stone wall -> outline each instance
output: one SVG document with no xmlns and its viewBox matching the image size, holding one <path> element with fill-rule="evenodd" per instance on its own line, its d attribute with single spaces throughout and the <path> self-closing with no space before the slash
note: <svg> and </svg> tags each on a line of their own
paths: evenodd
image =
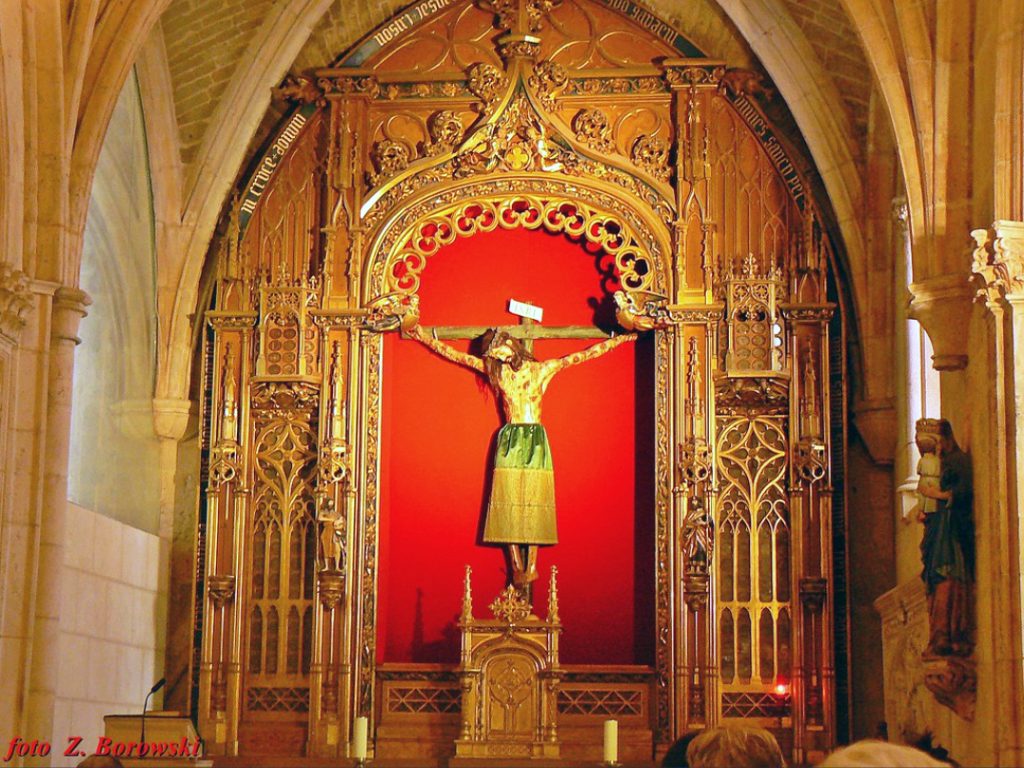
<svg viewBox="0 0 1024 768">
<path fill-rule="evenodd" d="M 83 748 L 92 749 L 103 732 L 104 714 L 140 712 L 147 692 L 162 673 L 166 615 L 166 592 L 159 590 L 160 573 L 167 568 L 159 537 L 70 503 L 66 539 L 60 626 L 58 682 L 52 742 L 55 755 L 62 752 L 69 736 L 81 736 Z M 160 709 L 162 693 L 152 699 L 150 709 Z"/>
</svg>

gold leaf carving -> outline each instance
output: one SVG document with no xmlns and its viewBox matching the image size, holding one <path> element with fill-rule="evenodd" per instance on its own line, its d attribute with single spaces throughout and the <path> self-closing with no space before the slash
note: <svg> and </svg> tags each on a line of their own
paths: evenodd
<svg viewBox="0 0 1024 768">
<path fill-rule="evenodd" d="M 424 146 L 424 154 L 430 158 L 450 151 L 461 141 L 464 129 L 460 118 L 456 113 L 450 110 L 442 110 L 432 114 L 428 121 L 428 130 L 431 140 Z"/>
<path fill-rule="evenodd" d="M 534 69 L 529 79 L 529 84 L 537 93 L 545 107 L 552 108 L 555 100 L 568 83 L 568 75 L 565 68 L 555 61 L 548 60 L 538 64 Z"/>
<path fill-rule="evenodd" d="M 670 177 L 670 168 L 668 162 L 669 150 L 667 143 L 662 139 L 652 136 L 641 136 L 636 139 L 631 149 L 631 158 L 635 165 L 652 176 L 663 182 L 668 182 Z"/>
<path fill-rule="evenodd" d="M 371 187 L 377 186 L 380 182 L 394 176 L 407 168 L 411 158 L 411 153 L 408 146 L 402 142 L 386 139 L 375 143 L 371 155 L 372 160 L 376 168 L 376 172 L 370 174 L 369 181 Z"/>
<path fill-rule="evenodd" d="M 522 593 L 510 584 L 491 604 L 490 608 L 495 617 L 510 624 L 515 624 L 525 619 L 530 615 L 531 607 L 530 603 Z"/>
<path fill-rule="evenodd" d="M 484 103 L 484 113 L 489 112 L 500 99 L 506 84 L 505 76 L 494 64 L 484 63 L 477 63 L 470 68 L 467 74 L 469 90 Z"/>
<path fill-rule="evenodd" d="M 613 148 L 611 137 L 611 127 L 607 116 L 601 109 L 582 109 L 575 115 L 572 125 L 577 140 L 584 145 L 601 152 L 610 152 Z"/>
</svg>

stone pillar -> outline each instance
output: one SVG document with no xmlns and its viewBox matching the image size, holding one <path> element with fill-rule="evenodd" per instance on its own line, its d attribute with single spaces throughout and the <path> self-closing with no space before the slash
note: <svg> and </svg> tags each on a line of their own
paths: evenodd
<svg viewBox="0 0 1024 768">
<path fill-rule="evenodd" d="M 38 321 L 38 313 L 29 314 L 35 303 L 29 280 L 24 273 L 6 264 L 0 264 L 0 702 L 10 703 L 10 709 L 0 707 L 0 733 L 16 733 L 19 729 L 21 712 L 13 705 L 23 699 L 29 603 L 32 537 L 30 505 L 27 499 L 17 498 L 16 479 L 25 482 L 19 459 L 17 440 L 18 415 L 18 371 L 19 345 L 28 320 Z M 17 474 L 11 469 L 19 466 Z"/>
<path fill-rule="evenodd" d="M 1024 350 L 1024 222 L 996 221 L 990 229 L 975 230 L 974 273 L 981 278 L 984 296 L 995 321 L 995 380 L 994 384 L 996 475 L 987 528 L 991 531 L 992 566 L 1001 576 L 994 581 L 993 616 L 990 626 L 993 645 L 995 707 L 1000 716 L 996 728 L 996 755 L 1000 765 L 1024 765 L 1024 582 L 1024 471 L 1024 353 L 1015 353 L 1016 349 Z"/>
<path fill-rule="evenodd" d="M 76 288 L 62 287 L 55 291 L 51 316 L 46 427 L 44 439 L 43 468 L 35 608 L 25 732 L 36 738 L 53 738 L 54 703 L 58 681 L 61 592 L 61 576 L 63 571 L 74 355 L 74 348 L 79 342 L 76 331 L 91 301 L 85 292 Z"/>
<path fill-rule="evenodd" d="M 193 624 L 191 590 L 193 573 L 194 533 L 192 525 L 183 525 L 176 529 L 176 509 L 179 463 L 179 445 L 188 432 L 190 423 L 197 412 L 196 404 L 186 399 L 157 399 L 152 400 L 153 426 L 160 443 L 160 496 L 159 500 L 160 576 L 158 591 L 158 616 L 165 620 L 163 636 L 158 647 L 164 647 L 163 675 L 169 681 L 162 694 L 165 708 L 187 711 L 189 701 L 191 640 Z"/>
</svg>

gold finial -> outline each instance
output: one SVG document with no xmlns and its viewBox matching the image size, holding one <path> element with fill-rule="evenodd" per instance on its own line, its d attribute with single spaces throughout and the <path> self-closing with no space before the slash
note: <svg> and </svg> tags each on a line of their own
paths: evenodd
<svg viewBox="0 0 1024 768">
<path fill-rule="evenodd" d="M 465 568 L 464 585 L 464 592 L 462 602 L 461 621 L 467 623 L 473 620 L 472 607 L 471 574 L 472 570 L 470 566 L 466 564 Z"/>
<path fill-rule="evenodd" d="M 555 624 L 560 623 L 557 582 L 557 566 L 552 566 L 550 572 L 550 579 L 548 595 L 548 614 L 547 619 L 548 623 Z"/>
</svg>

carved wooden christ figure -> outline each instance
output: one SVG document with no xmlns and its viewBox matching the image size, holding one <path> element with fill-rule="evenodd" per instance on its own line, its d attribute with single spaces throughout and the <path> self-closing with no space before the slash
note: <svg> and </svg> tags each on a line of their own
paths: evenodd
<svg viewBox="0 0 1024 768">
<path fill-rule="evenodd" d="M 410 335 L 444 358 L 484 374 L 501 402 L 506 422 L 498 433 L 491 491 L 482 540 L 506 545 L 510 556 L 513 584 L 524 587 L 537 578 L 537 547 L 557 544 L 553 468 L 547 436 L 541 421 L 541 404 L 544 393 L 555 374 L 569 367 L 598 357 L 626 342 L 636 338 L 635 334 L 620 335 L 598 343 L 584 350 L 551 360 L 538 361 L 522 342 L 505 331 L 492 329 L 484 333 L 482 357 L 460 352 L 429 334 L 417 325 L 410 330 Z"/>
</svg>

